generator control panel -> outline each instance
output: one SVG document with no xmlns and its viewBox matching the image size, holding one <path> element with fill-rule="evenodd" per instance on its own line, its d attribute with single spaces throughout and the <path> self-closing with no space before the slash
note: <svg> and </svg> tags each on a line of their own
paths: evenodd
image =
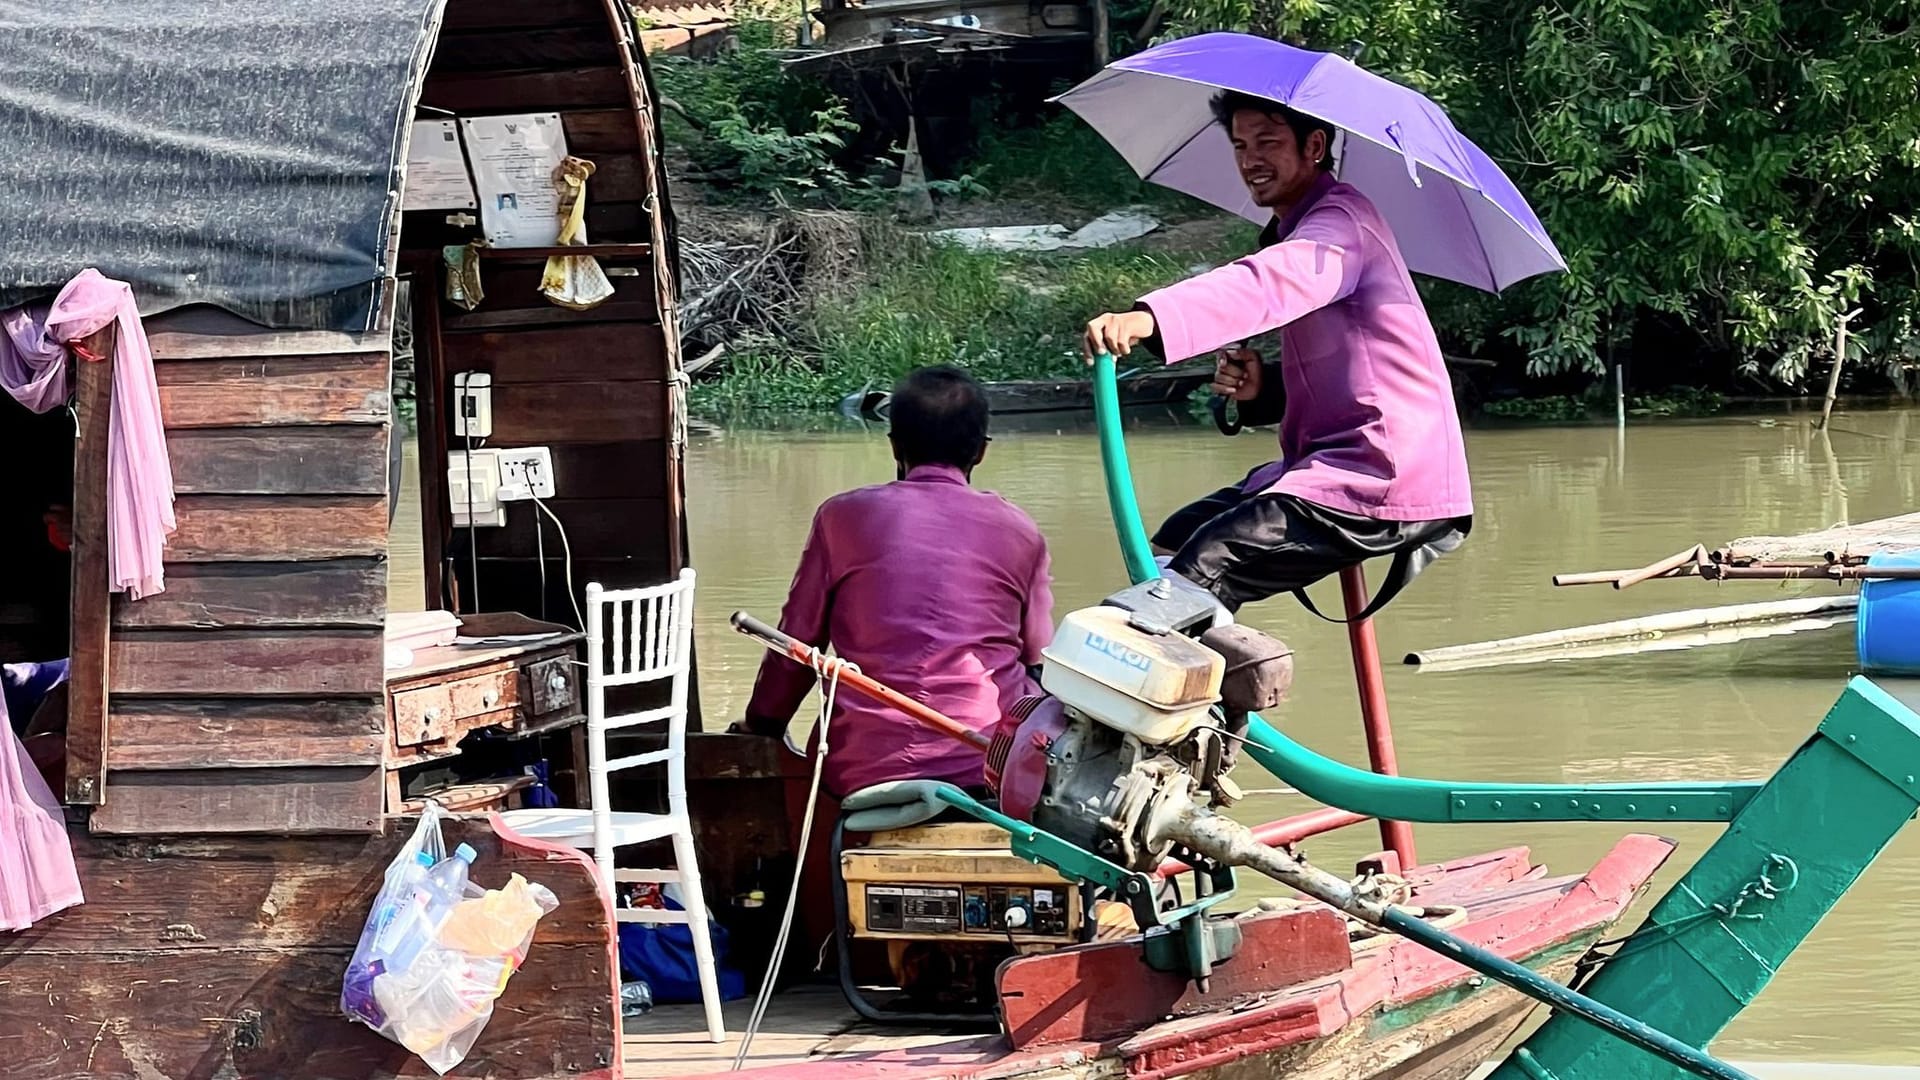
<svg viewBox="0 0 1920 1080">
<path fill-rule="evenodd" d="M 1024 861 L 1007 849 L 1005 833 L 990 826 L 968 823 L 940 823 L 874 836 L 871 846 L 842 851 L 840 871 L 854 938 L 899 940 L 972 941 L 1057 946 L 1076 942 L 1084 920 L 1080 890 L 1053 870 Z"/>
<path fill-rule="evenodd" d="M 865 886 L 865 929 L 875 936 L 891 933 L 938 936 L 977 935 L 1036 937 L 1070 940 L 1073 931 L 1066 887 L 983 884 L 875 883 Z"/>
</svg>

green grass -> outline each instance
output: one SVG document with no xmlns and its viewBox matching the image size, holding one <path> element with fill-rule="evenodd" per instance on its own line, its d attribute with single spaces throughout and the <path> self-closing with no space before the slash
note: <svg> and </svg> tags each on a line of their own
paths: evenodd
<svg viewBox="0 0 1920 1080">
<path fill-rule="evenodd" d="M 1125 205 L 1146 205 L 1174 218 L 1220 212 L 1188 197 L 1139 179 L 1123 158 L 1092 128 L 1065 110 L 1037 125 L 1013 129 L 987 122 L 977 124 L 980 140 L 967 171 L 999 199 L 1026 201 L 1097 215 Z"/>
<path fill-rule="evenodd" d="M 1221 262 L 1247 250 L 1247 238 L 1234 236 L 1215 250 L 1146 251 L 1122 249 L 1029 256 L 982 254 L 902 235 L 871 267 L 864 282 L 840 296 L 821 299 L 806 323 L 804 343 L 751 345 L 732 354 L 721 377 L 694 386 L 694 407 L 705 413 L 823 408 L 864 387 L 885 389 L 909 369 L 928 364 L 953 363 L 966 368 L 983 381 L 1058 376 L 1080 371 L 1079 337 L 1086 320 L 1105 311 L 1128 308 L 1141 294 L 1188 275 L 1195 262 Z"/>
</svg>

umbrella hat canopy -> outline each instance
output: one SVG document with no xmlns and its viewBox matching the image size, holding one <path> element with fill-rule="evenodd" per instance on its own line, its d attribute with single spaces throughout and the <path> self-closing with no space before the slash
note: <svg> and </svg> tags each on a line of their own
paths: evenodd
<svg viewBox="0 0 1920 1080">
<path fill-rule="evenodd" d="M 1271 100 L 1334 125 L 1348 135 L 1338 157 L 1339 178 L 1367 194 L 1391 226 L 1410 270 L 1495 292 L 1529 277 L 1566 268 L 1542 225 L 1512 183 L 1489 157 L 1457 131 L 1442 109 L 1414 90 L 1367 72 L 1345 58 L 1239 33 L 1212 33 L 1162 44 L 1114 63 L 1057 99 L 1098 131 L 1142 177 L 1264 225 L 1272 212 L 1253 203 L 1236 170 L 1230 138 L 1213 116 L 1211 101 L 1224 90 Z"/>
</svg>

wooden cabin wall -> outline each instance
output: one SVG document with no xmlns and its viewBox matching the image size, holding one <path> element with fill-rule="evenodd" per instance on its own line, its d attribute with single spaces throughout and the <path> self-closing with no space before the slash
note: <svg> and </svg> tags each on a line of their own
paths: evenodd
<svg viewBox="0 0 1920 1080">
<path fill-rule="evenodd" d="M 546 503 L 564 525 L 572 552 L 575 599 L 589 581 L 615 588 L 658 583 L 684 566 L 679 463 L 672 441 L 675 358 L 670 322 L 670 266 L 655 242 L 663 220 L 647 149 L 652 137 L 626 36 L 611 6 L 599 0 L 554 0 L 533 5 L 509 0 L 449 0 L 443 32 L 425 83 L 422 105 L 463 116 L 558 111 L 571 153 L 596 163 L 587 188 L 587 234 L 616 291 L 611 299 L 591 310 L 575 312 L 551 303 L 536 291 L 545 257 L 488 250 L 481 266 L 484 300 L 471 312 L 446 303 L 439 246 L 477 238 L 477 230 L 448 225 L 445 212 L 407 214 L 400 242 L 431 280 L 417 291 L 416 312 L 431 305 L 433 317 L 416 319 L 416 349 L 430 354 L 419 381 L 449 401 L 455 373 L 480 370 L 492 374 L 493 432 L 486 447 L 546 446 L 552 449 L 557 494 Z M 479 559 L 479 609 L 521 611 L 571 623 L 562 544 L 544 515 L 544 590 L 532 503 L 512 503 L 504 527 L 474 530 Z M 461 450 L 448 415 L 422 400 L 422 483 L 444 485 L 447 459 Z M 445 513 L 428 523 L 427 554 L 458 581 L 472 576 L 466 531 L 455 534 Z M 456 589 L 466 610 L 474 610 L 472 582 Z M 430 570 L 430 593 L 440 577 Z"/>
<path fill-rule="evenodd" d="M 166 591 L 137 601 L 113 597 L 108 658 L 103 798 L 84 798 L 68 776 L 73 801 L 98 803 L 91 820 L 95 832 L 336 832 L 376 830 L 382 813 L 383 647 L 388 519 L 387 466 L 390 367 L 387 334 L 277 333 L 201 308 L 147 321 L 175 485 L 178 528 L 166 551 Z"/>
<path fill-rule="evenodd" d="M 133 838 L 75 836 L 75 857 L 87 902 L 2 939 L 0 950 L 0 1076 L 37 1080 L 204 1080 L 214 1076 L 274 1080 L 433 1080 L 434 1072 L 410 1051 L 341 1015 L 340 983 L 387 867 L 411 832 L 399 827 L 379 836 Z M 540 920 L 524 965 L 509 981 L 481 1037 L 454 1075 L 505 1080 L 619 1077 L 617 978 L 611 912 L 599 891 L 591 862 L 584 854 L 497 834 L 484 819 L 454 818 L 443 829 L 446 844 L 470 843 L 478 851 L 473 880 L 497 888 L 515 872 L 552 890 L 559 906 Z"/>
</svg>

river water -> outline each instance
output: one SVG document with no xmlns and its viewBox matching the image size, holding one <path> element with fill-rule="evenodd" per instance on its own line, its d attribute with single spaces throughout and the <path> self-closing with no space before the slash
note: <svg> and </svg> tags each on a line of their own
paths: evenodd
<svg viewBox="0 0 1920 1080">
<path fill-rule="evenodd" d="M 1853 657 L 1850 627 L 1705 649 L 1618 659 L 1425 675 L 1396 662 L 1407 651 L 1659 612 L 1801 594 L 1807 585 L 1657 581 L 1629 590 L 1552 588 L 1553 572 L 1637 566 L 1703 541 L 1712 546 L 1738 536 L 1801 532 L 1920 509 L 1920 409 L 1837 414 L 1830 437 L 1813 434 L 1806 412 L 1630 425 L 1623 437 L 1611 426 L 1478 428 L 1468 434 L 1477 516 L 1469 543 L 1425 572 L 1378 620 L 1401 767 L 1409 774 L 1468 780 L 1580 782 L 1765 778 L 1807 736 L 1839 694 Z M 740 715 L 762 650 L 727 629 L 726 614 L 741 607 L 770 620 L 777 615 L 813 510 L 827 495 L 894 475 L 880 428 L 821 426 L 780 431 L 696 429 L 687 462 L 692 554 L 699 573 L 701 705 L 710 729 Z M 1920 972 L 1904 961 L 1920 953 L 1920 829 L 1907 830 L 1714 1048 L 1737 1059 L 1908 1064 L 1920 1062 Z M 1036 519 L 1052 546 L 1057 611 L 1092 604 L 1125 582 L 1107 512 L 1090 416 L 1001 423 L 975 482 L 1008 496 Z M 1343 630 L 1311 618 L 1290 597 L 1246 609 L 1241 616 L 1297 648 L 1293 700 L 1267 717 L 1316 750 L 1359 765 L 1366 760 Z M 1183 501 L 1236 478 L 1275 450 L 1267 432 L 1224 439 L 1207 426 L 1134 416 L 1128 442 L 1149 528 Z M 1579 823 L 1538 826 L 1420 826 L 1416 832 L 1423 861 L 1522 844 L 1561 873 L 1581 870 L 1601 856 L 1627 828 Z M 1335 869 L 1381 846 L 1365 825 L 1311 842 L 1309 855 Z M 1658 882 L 1661 891 L 1718 835 L 1715 826 L 1677 825 L 1668 831 L 1683 845 Z M 1306 808 L 1298 797 L 1257 794 L 1234 810 L 1243 821 L 1262 821 Z M 1236 775 L 1247 788 L 1276 786 L 1249 764 Z M 1338 610 L 1338 589 L 1329 581 L 1315 590 L 1323 610 Z"/>
</svg>

